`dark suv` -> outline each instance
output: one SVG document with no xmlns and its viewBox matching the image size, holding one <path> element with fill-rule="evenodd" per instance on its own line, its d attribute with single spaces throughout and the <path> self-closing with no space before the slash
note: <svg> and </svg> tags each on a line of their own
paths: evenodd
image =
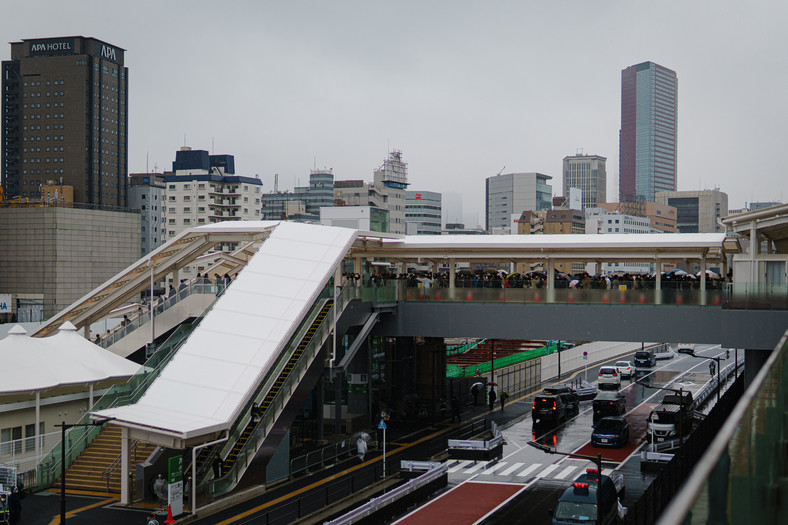
<svg viewBox="0 0 788 525">
<path fill-rule="evenodd" d="M 635 366 L 639 368 L 650 368 L 656 366 L 656 356 L 652 351 L 648 350 L 642 350 L 635 353 L 634 362 Z"/>
<path fill-rule="evenodd" d="M 593 409 L 593 418 L 595 421 L 601 417 L 610 416 L 616 416 L 623 415 L 626 411 L 626 399 L 619 391 L 600 391 L 592 403 Z"/>
<path fill-rule="evenodd" d="M 556 395 L 560 396 L 569 409 L 577 411 L 579 408 L 579 396 L 572 388 L 566 385 L 558 385 L 546 388 L 541 393 L 541 395 Z"/>
<path fill-rule="evenodd" d="M 545 421 L 559 422 L 566 418 L 568 409 L 567 405 L 561 395 L 543 395 L 539 394 L 534 400 L 532 406 L 532 419 L 534 423 Z"/>
</svg>

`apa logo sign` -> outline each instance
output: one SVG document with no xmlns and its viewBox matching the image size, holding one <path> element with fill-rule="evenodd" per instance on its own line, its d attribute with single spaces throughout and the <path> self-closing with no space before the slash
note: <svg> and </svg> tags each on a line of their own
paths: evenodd
<svg viewBox="0 0 788 525">
<path fill-rule="evenodd" d="M 101 50 L 101 55 L 102 57 L 113 61 L 117 61 L 117 52 L 115 48 L 106 45 L 102 45 Z"/>
<path fill-rule="evenodd" d="M 11 309 L 12 303 L 11 295 L 5 294 L 0 294 L 0 314 L 5 313 L 11 313 Z"/>
</svg>

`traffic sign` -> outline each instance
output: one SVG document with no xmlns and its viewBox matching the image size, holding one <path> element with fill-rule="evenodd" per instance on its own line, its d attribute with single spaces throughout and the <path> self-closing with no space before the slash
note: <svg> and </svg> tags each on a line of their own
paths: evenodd
<svg viewBox="0 0 788 525">
<path fill-rule="evenodd" d="M 380 429 L 385 430 L 387 427 L 385 421 L 382 419 L 381 419 L 377 428 Z"/>
<path fill-rule="evenodd" d="M 588 353 L 589 352 L 585 351 L 583 353 L 583 358 L 586 359 L 587 359 L 588 355 Z"/>
</svg>

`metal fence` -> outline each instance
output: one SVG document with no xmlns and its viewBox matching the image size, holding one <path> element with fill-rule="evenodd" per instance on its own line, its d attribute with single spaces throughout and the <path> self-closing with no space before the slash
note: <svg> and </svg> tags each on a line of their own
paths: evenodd
<svg viewBox="0 0 788 525">
<path fill-rule="evenodd" d="M 628 504 L 624 524 L 629 525 L 650 525 L 656 522 L 673 497 L 681 490 L 682 484 L 696 463 L 702 456 L 742 394 L 744 387 L 744 382 L 741 377 L 725 392 L 720 401 L 689 437 L 682 447 L 674 455 L 673 459 L 665 464 L 660 472 L 637 501 Z"/>
</svg>

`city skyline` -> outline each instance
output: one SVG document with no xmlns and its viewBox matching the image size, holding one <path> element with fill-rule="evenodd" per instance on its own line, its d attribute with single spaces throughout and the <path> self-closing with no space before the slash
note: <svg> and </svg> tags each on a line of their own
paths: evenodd
<svg viewBox="0 0 788 525">
<path fill-rule="evenodd" d="M 282 190 L 305 184 L 311 168 L 333 168 L 336 180 L 369 179 L 391 149 L 402 150 L 413 190 L 462 192 L 465 219 L 484 216 L 484 180 L 500 172 L 541 172 L 560 180 L 562 159 L 582 148 L 584 153 L 608 157 L 608 200 L 619 194 L 618 144 L 621 70 L 631 65 L 650 60 L 676 71 L 679 77 L 678 190 L 718 188 L 730 195 L 730 208 L 741 208 L 746 201 L 783 200 L 784 176 L 775 154 L 783 136 L 777 125 L 788 106 L 778 89 L 787 73 L 778 67 L 785 55 L 778 21 L 788 15 L 788 7 L 774 1 L 747 7 L 745 17 L 736 3 L 704 2 L 635 6 L 625 2 L 571 3 L 560 6 L 502 4 L 494 10 L 462 1 L 445 7 L 404 2 L 395 10 L 380 2 L 300 3 L 291 5 L 242 3 L 223 8 L 204 2 L 189 2 L 189 8 L 142 1 L 129 10 L 94 2 L 78 12 L 55 2 L 4 7 L 0 27 L 7 41 L 74 35 L 97 38 L 124 48 L 129 72 L 129 173 L 168 169 L 174 152 L 182 145 L 235 155 L 239 175 L 260 177 L 265 191 L 272 191 L 275 172 Z M 107 27 L 106 21 L 121 14 L 127 23 Z M 770 71 L 769 82 L 756 82 L 763 71 Z"/>
</svg>

